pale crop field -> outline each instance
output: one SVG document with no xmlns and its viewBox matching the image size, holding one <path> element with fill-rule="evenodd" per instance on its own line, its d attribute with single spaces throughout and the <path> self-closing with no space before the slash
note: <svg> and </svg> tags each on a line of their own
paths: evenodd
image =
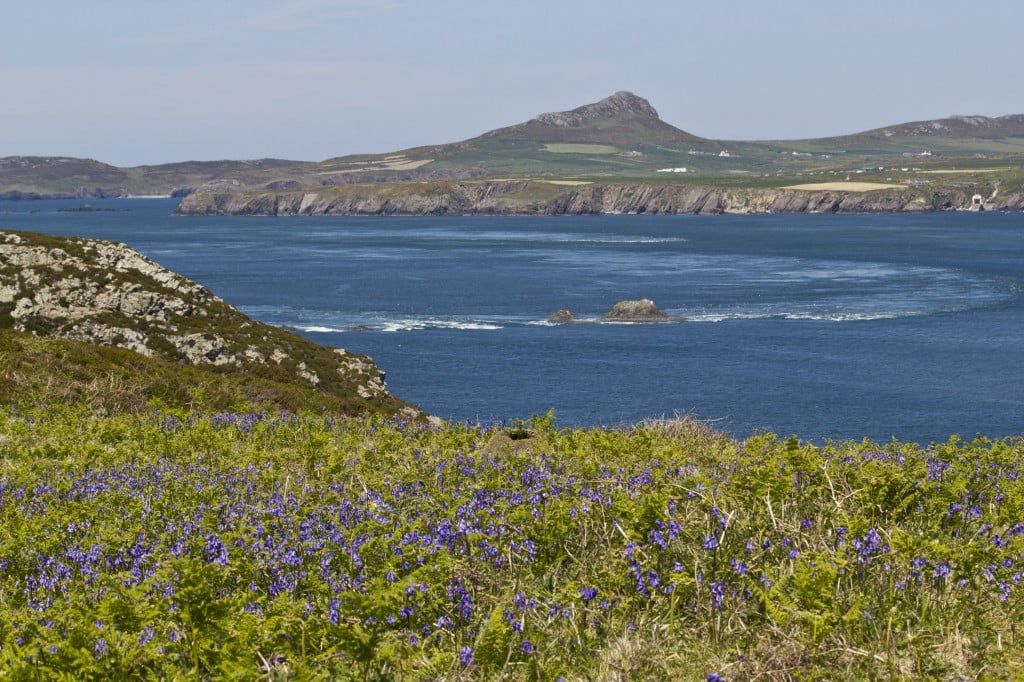
<svg viewBox="0 0 1024 682">
<path fill-rule="evenodd" d="M 826 182 L 824 183 L 812 183 L 793 185 L 783 187 L 783 189 L 791 189 L 813 191 L 832 191 L 865 192 L 884 189 L 900 188 L 904 187 L 903 185 L 882 183 L 862 182 Z"/>
</svg>

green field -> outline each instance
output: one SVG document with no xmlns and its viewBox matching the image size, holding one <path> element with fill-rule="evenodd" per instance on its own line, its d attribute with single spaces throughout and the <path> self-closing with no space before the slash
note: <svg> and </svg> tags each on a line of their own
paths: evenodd
<svg viewBox="0 0 1024 682">
<path fill-rule="evenodd" d="M 554 153 L 589 154 L 613 154 L 619 151 L 616 147 L 606 145 L 592 144 L 546 144 L 542 147 L 542 151 Z"/>
<path fill-rule="evenodd" d="M 103 417 L 77 407 L 24 405 L 0 409 L 0 662 L 10 679 L 444 679 L 459 680 L 640 679 L 1003 679 L 1024 666 L 1024 651 L 1017 628 L 1024 617 L 1024 474 L 1022 441 L 950 441 L 925 448 L 912 444 L 834 443 L 821 447 L 765 434 L 740 442 L 684 418 L 619 429 L 558 430 L 547 417 L 517 426 L 467 424 L 438 427 L 416 423 L 254 411 L 206 414 L 169 410 Z"/>
</svg>

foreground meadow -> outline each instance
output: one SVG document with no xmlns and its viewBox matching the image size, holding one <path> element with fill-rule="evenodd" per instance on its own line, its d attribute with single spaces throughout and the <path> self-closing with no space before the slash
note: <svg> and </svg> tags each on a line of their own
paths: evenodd
<svg viewBox="0 0 1024 682">
<path fill-rule="evenodd" d="M 13 679 L 513 679 L 670 679 L 1003 678 L 1024 667 L 1024 650 L 1016 624 L 1024 621 L 1024 497 L 1022 441 L 952 440 L 940 445 L 841 443 L 820 447 L 763 434 L 742 443 L 683 419 L 614 430 L 556 430 L 547 417 L 516 428 L 474 424 L 434 427 L 416 423 L 269 414 L 95 416 L 74 408 L 0 411 L 0 670 Z"/>
</svg>

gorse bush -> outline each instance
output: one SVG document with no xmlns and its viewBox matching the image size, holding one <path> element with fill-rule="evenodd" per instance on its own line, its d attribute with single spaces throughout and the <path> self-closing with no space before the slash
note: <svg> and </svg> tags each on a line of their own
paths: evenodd
<svg viewBox="0 0 1024 682">
<path fill-rule="evenodd" d="M 73 408 L 0 413 L 0 669 L 15 679 L 127 678 L 366 679 L 575 679 L 930 678 L 1007 676 L 1024 661 L 1016 626 L 1024 617 L 1024 498 L 1021 441 L 952 440 L 940 445 L 841 443 L 818 447 L 765 434 L 740 443 L 694 423 L 650 423 L 623 430 L 557 430 L 544 418 L 509 432 L 499 424 L 432 427 L 420 423 L 255 413 L 97 417 Z"/>
</svg>

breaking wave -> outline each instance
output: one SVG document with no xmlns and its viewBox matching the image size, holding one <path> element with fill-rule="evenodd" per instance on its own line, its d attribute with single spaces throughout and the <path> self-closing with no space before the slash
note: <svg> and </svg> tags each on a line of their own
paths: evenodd
<svg viewBox="0 0 1024 682">
<path fill-rule="evenodd" d="M 411 317 L 394 319 L 353 319 L 349 325 L 291 325 L 298 330 L 311 333 L 343 333 L 357 331 L 375 331 L 390 332 L 415 331 L 433 329 L 441 329 L 475 331 L 490 331 L 502 329 L 504 325 L 489 321 L 443 318 L 431 317 Z"/>
</svg>

